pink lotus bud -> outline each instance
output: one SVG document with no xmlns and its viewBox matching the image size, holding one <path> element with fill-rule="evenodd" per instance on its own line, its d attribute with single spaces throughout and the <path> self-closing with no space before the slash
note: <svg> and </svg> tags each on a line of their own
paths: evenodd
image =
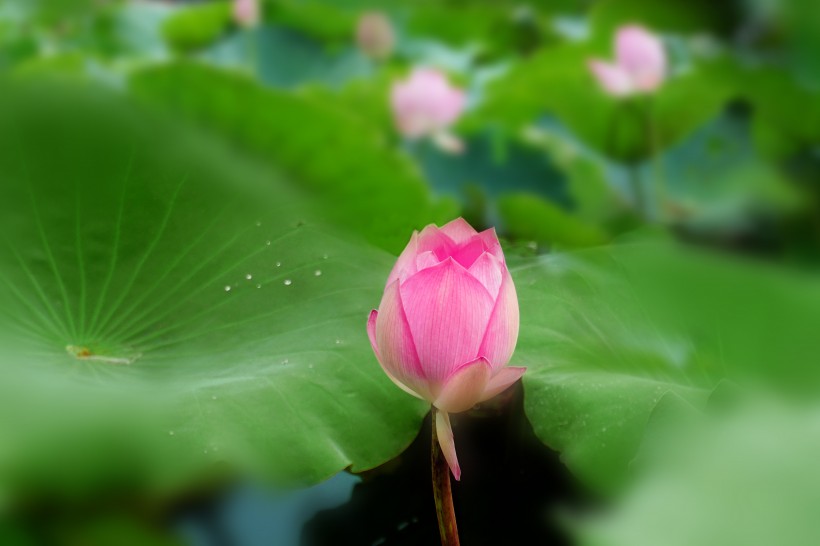
<svg viewBox="0 0 820 546">
<path fill-rule="evenodd" d="M 244 27 L 252 27 L 258 24 L 260 19 L 260 9 L 258 0 L 234 0 L 233 5 L 233 17 L 237 24 Z"/>
<path fill-rule="evenodd" d="M 428 68 L 415 68 L 407 80 L 394 83 L 390 99 L 395 121 L 399 132 L 406 137 L 413 139 L 424 137 L 432 137 L 440 133 L 446 133 L 448 128 L 455 122 L 464 110 L 466 97 L 463 91 L 450 85 L 445 75 L 436 69 Z"/>
<path fill-rule="evenodd" d="M 365 12 L 358 20 L 356 31 L 356 40 L 359 47 L 365 55 L 373 59 L 378 60 L 386 59 L 393 51 L 395 44 L 395 36 L 392 25 L 386 15 L 380 12 Z"/>
<path fill-rule="evenodd" d="M 371 312 L 367 327 L 372 347 L 384 371 L 395 384 L 408 393 L 430 402 L 441 412 L 437 424 L 439 442 L 455 478 L 461 478 L 448 413 L 462 412 L 506 389 L 523 375 L 525 368 L 506 366 L 515 348 L 519 327 L 519 308 L 514 284 L 506 265 L 502 249 L 493 229 L 478 233 L 461 217 L 440 228 L 430 224 L 421 233 L 415 232 L 390 273 L 379 309 Z"/>
<path fill-rule="evenodd" d="M 616 38 L 616 57 L 615 64 L 595 59 L 589 62 L 589 67 L 605 91 L 613 96 L 621 97 L 643 92 L 653 92 L 663 83 L 666 69 L 666 57 L 663 45 L 657 37 L 642 27 L 631 25 L 619 28 Z"/>
</svg>

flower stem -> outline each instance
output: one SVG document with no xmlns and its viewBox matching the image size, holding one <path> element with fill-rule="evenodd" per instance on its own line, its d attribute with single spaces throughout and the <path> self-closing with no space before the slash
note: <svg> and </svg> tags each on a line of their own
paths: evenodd
<svg viewBox="0 0 820 546">
<path fill-rule="evenodd" d="M 452 496 L 449 467 L 440 446 L 437 436 L 436 423 L 436 409 L 432 408 L 431 414 L 432 420 L 432 439 L 431 454 L 433 491 L 438 522 L 442 546 L 460 546 Z"/>
<path fill-rule="evenodd" d="M 652 168 L 654 176 L 654 182 L 658 211 L 658 217 L 660 221 L 664 221 L 667 209 L 668 192 L 663 171 L 662 159 L 660 155 L 660 147 L 658 131 L 655 118 L 654 103 L 651 96 L 647 96 L 645 107 L 645 113 L 646 131 Z"/>
<path fill-rule="evenodd" d="M 638 165 L 634 162 L 629 164 L 628 170 L 629 172 L 629 181 L 635 208 L 644 219 L 648 219 L 650 214 L 649 210 L 648 210 L 641 179 L 640 172 Z"/>
</svg>

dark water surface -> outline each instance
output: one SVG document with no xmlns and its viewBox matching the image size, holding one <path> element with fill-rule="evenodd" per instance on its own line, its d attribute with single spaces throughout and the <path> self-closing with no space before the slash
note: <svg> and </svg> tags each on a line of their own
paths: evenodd
<svg viewBox="0 0 820 546">
<path fill-rule="evenodd" d="M 430 425 L 428 417 L 414 442 L 397 458 L 376 469 L 357 475 L 344 472 L 317 486 L 293 492 L 281 493 L 250 486 L 238 486 L 216 497 L 181 511 L 176 526 L 185 542 L 193 546 L 414 546 L 439 544 L 430 477 Z M 584 501 L 580 486 L 574 481 L 555 453 L 535 439 L 523 412 L 523 394 L 519 384 L 505 400 L 454 419 L 454 430 L 462 471 L 462 482 L 454 482 L 454 499 L 462 546 L 559 545 L 571 543 L 558 515 L 564 511 L 577 507 Z"/>
</svg>

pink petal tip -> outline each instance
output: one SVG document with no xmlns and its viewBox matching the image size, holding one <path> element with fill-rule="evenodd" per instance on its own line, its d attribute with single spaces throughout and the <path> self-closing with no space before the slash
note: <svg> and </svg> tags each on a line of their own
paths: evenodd
<svg viewBox="0 0 820 546">
<path fill-rule="evenodd" d="M 456 452 L 453 433 L 448 414 L 444 412 L 436 412 L 436 433 L 441 448 L 449 467 L 456 481 L 460 481 L 461 471 Z"/>
</svg>

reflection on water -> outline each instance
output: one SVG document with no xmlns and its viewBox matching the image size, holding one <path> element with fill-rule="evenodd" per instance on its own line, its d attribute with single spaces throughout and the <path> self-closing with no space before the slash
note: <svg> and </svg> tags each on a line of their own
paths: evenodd
<svg viewBox="0 0 820 546">
<path fill-rule="evenodd" d="M 179 529 L 186 542 L 196 546 L 218 546 L 227 545 L 250 546 L 285 546 L 298 544 L 302 526 L 320 511 L 345 503 L 349 499 L 354 485 L 361 481 L 359 477 L 343 472 L 320 484 L 306 489 L 285 493 L 279 493 L 250 485 L 238 485 L 218 498 L 202 504 L 180 518 Z"/>
</svg>

